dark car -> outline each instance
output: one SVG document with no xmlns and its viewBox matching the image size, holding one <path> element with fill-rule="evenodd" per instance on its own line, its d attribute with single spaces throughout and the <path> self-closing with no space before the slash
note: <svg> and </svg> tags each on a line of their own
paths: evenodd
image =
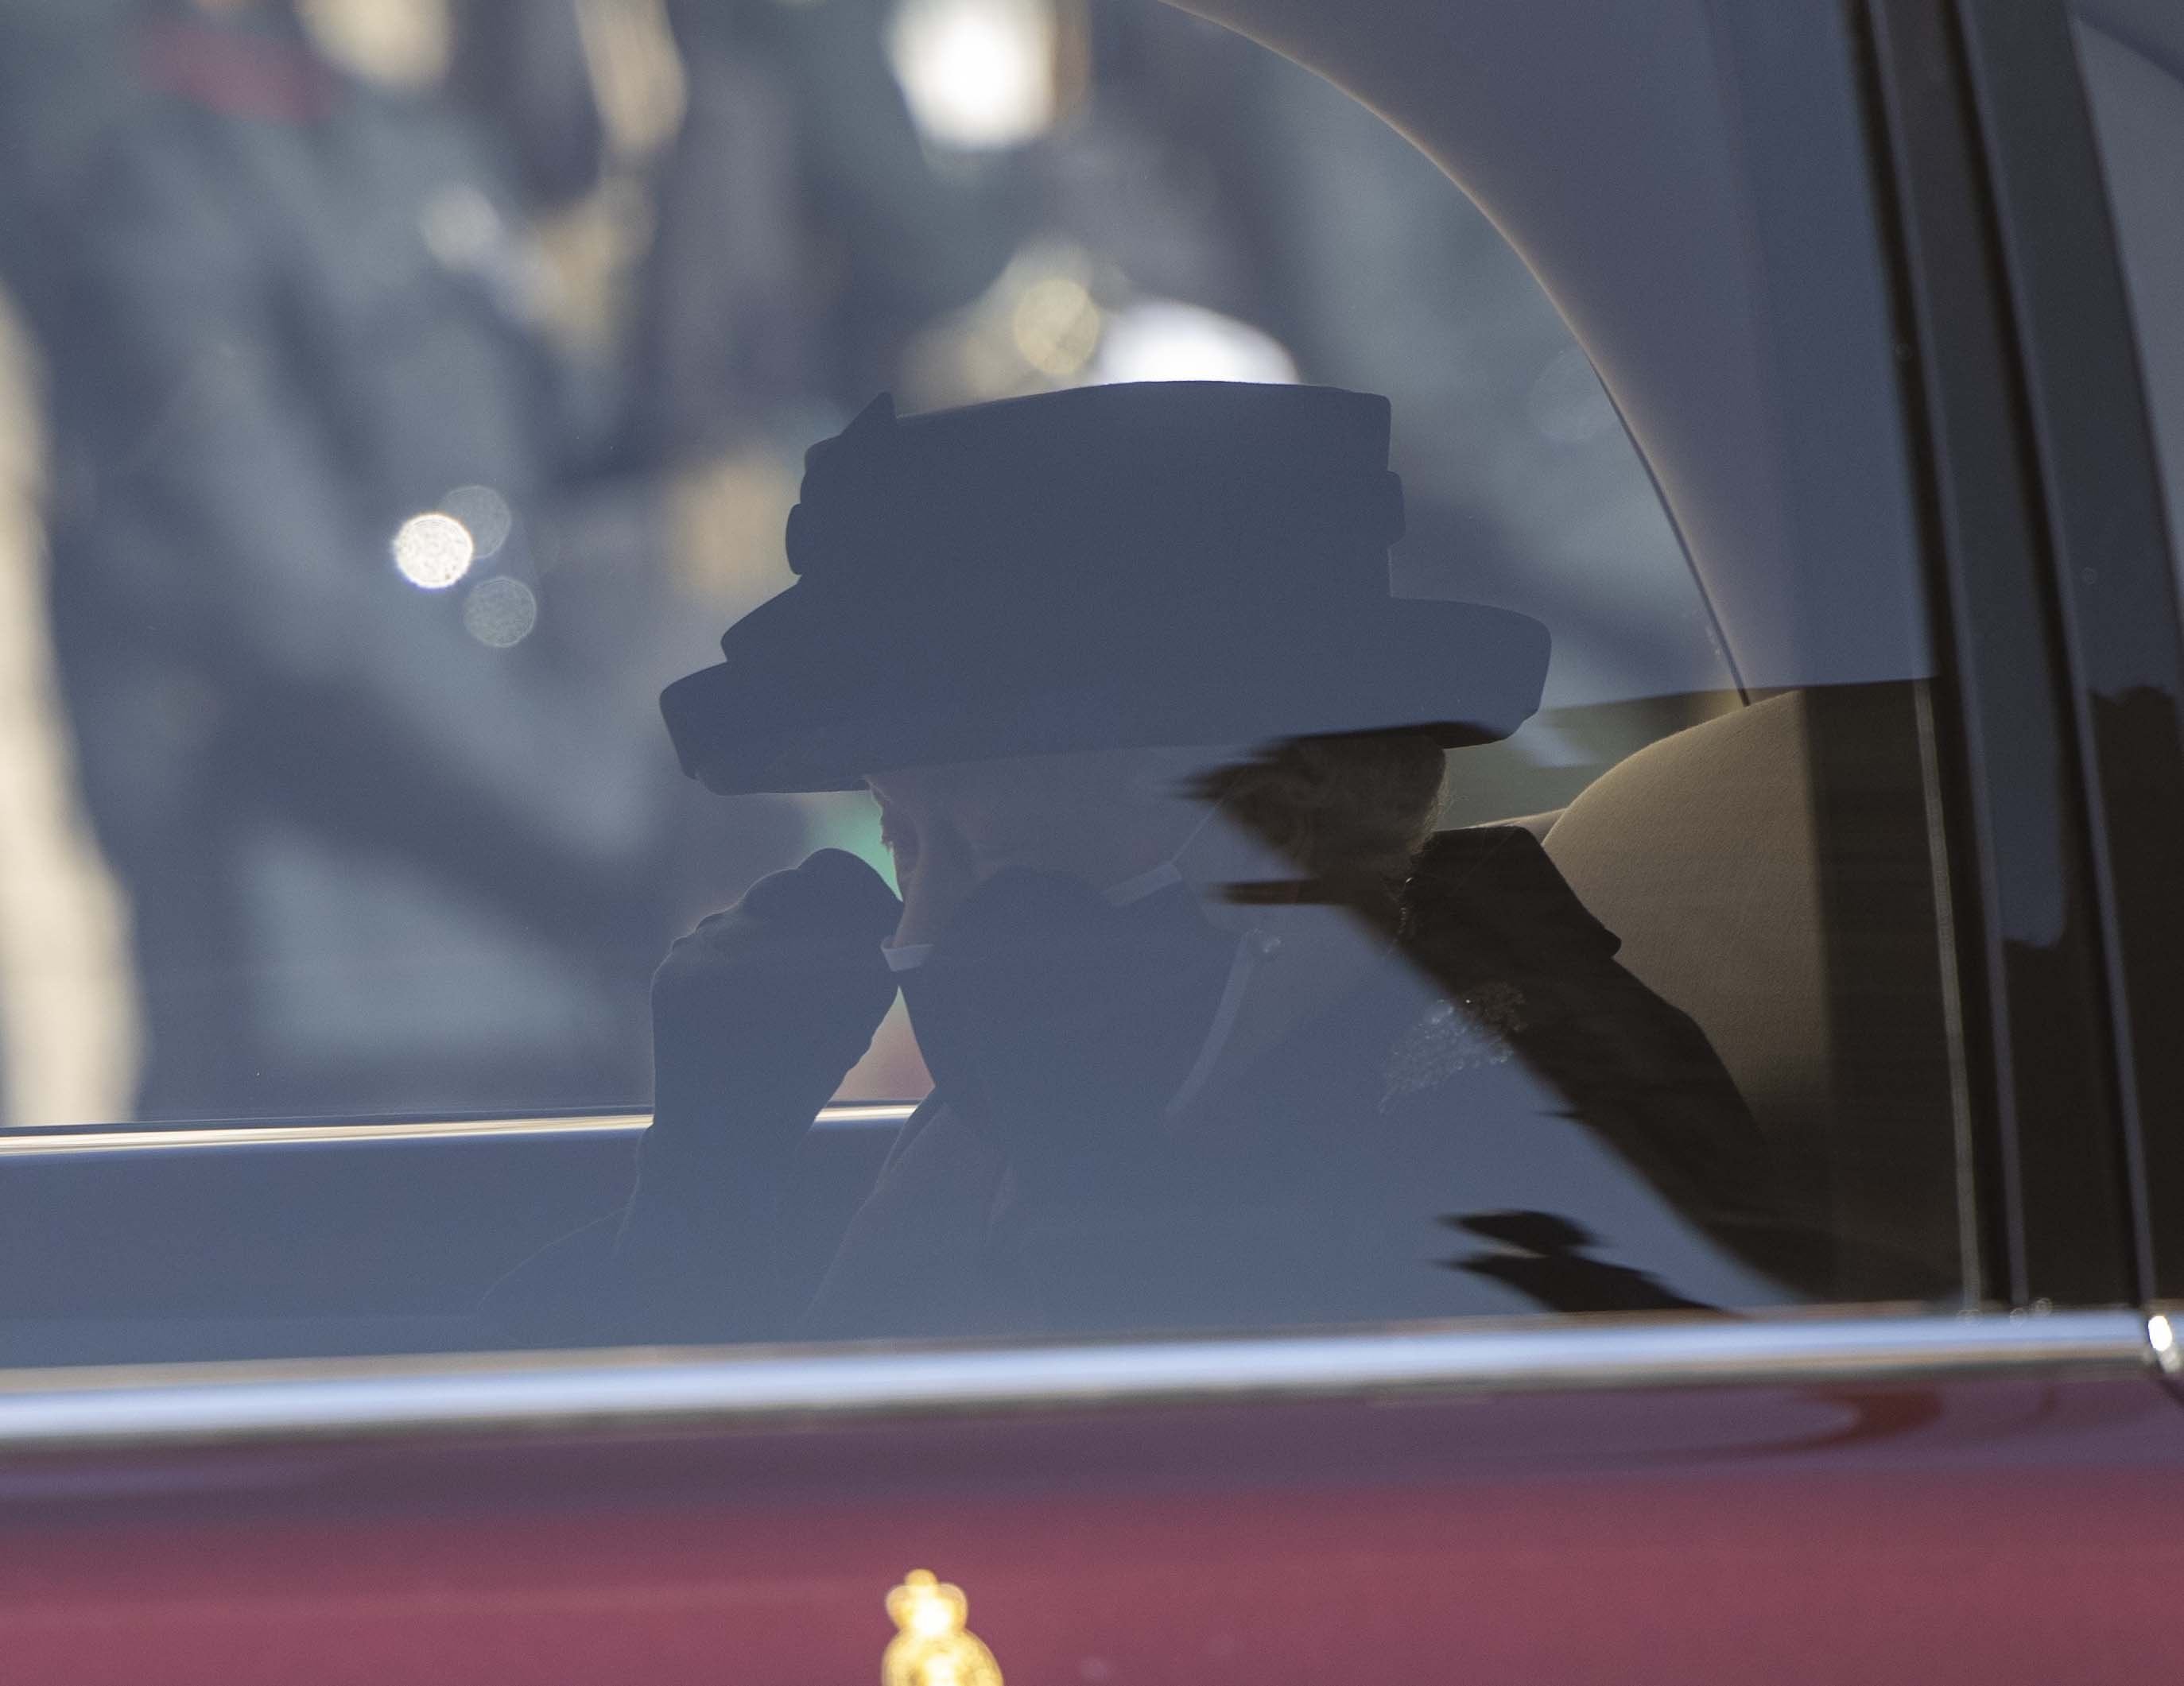
<svg viewBox="0 0 2184 1686">
<path fill-rule="evenodd" d="M 164 790 L 179 765 L 203 782 L 148 812 L 203 816 L 238 792 L 275 838 L 317 838 L 365 924 L 393 933 L 316 949 L 297 850 L 247 859 L 236 833 L 105 839 L 141 905 L 183 907 L 219 952 L 139 950 L 146 997 L 231 993 L 165 1013 L 235 1044 L 182 1060 L 226 1108 L 12 1114 L 0 1137 L 0 1667 L 38 1681 L 2166 1681 L 2175 1674 L 2184 1491 L 2184 12 L 2160 0 L 1205 0 L 1195 10 L 841 0 L 723 9 L 716 52 L 688 77 L 694 136 L 741 137 L 717 214 L 791 227 L 807 268 L 714 333 L 724 372 L 789 343 L 797 364 L 692 507 L 770 543 L 814 453 L 782 566 L 727 592 L 648 550 L 600 487 L 673 508 L 694 483 L 655 416 L 575 470 L 537 451 L 514 521 L 532 548 L 479 544 L 477 476 L 356 518 L 409 536 L 340 588 L 492 701 L 443 740 L 394 703 L 359 760 L 356 715 L 269 654 L 287 634 L 201 632 L 236 605 L 128 569 L 194 543 L 141 495 L 147 458 L 181 473 L 116 412 L 163 394 L 187 431 L 223 412 L 199 387 L 161 385 L 198 366 L 142 323 L 82 319 L 18 273 L 29 337 L 45 340 L 61 569 L 55 591 L 109 611 L 56 633 L 86 775 L 105 791 Z M 684 762 L 724 808 L 612 733 L 568 747 L 567 800 L 526 698 L 620 721 L 774 586 L 747 630 L 928 519 L 901 468 L 974 399 L 1039 404 L 1098 380 L 1325 384 L 1387 393 L 1408 521 L 1377 605 L 1420 618 L 1460 607 L 1499 630 L 1478 669 L 1522 662 L 1544 626 L 1530 694 L 1504 728 L 1445 731 L 1449 793 L 1384 951 L 1427 1010 L 1380 1058 L 1367 1130 L 1451 1084 L 1477 1127 L 1386 1289 L 1335 1283 L 1350 1138 L 1248 1128 L 1218 1150 L 1111 1177 L 1019 1136 L 962 1221 L 1046 1292 L 1023 1300 L 949 1299 L 900 1262 L 931 1237 L 861 1254 L 942 1150 L 961 1054 L 920 1026 L 934 1099 L 897 1014 L 734 1222 L 766 1225 L 764 1296 L 747 1295 L 746 1233 L 649 1216 L 673 1158 L 664 1067 L 655 1127 L 634 1024 L 648 969 L 679 920 L 807 849 L 883 858 L 861 791 L 703 748 L 805 683 L 850 696 L 861 677 L 723 644 L 769 687 L 699 723 L 669 693 Z M 313 367 L 314 308 L 340 303 L 385 349 L 343 365 L 398 411 L 404 362 L 451 345 L 513 381 L 567 351 L 507 296 L 502 192 L 379 185 L 458 249 L 424 290 L 298 268 L 275 209 L 217 266 L 183 254 L 174 274 L 278 295 L 221 365 Z M 293 20 L 241 45 L 150 38 L 189 73 L 152 93 L 220 188 L 237 135 L 299 193 L 310 149 L 265 128 L 346 96 Z M 855 222 L 858 186 L 945 198 L 1017 255 L 939 303 L 894 281 Z M 1063 1110 L 1173 1016 L 1126 982 L 1094 1000 L 1113 1043 L 1039 1104 Z M 491 771 L 475 807 L 393 815 L 415 737 Z M 1036 108 L 1044 136 L 976 150 L 929 125 L 953 63 L 983 123 Z M 376 423 L 301 384 L 233 448 Z M 1086 587 L 1042 666 L 1131 642 Z M 1427 878 L 1489 910 L 1434 950 L 1414 933 Z M 834 510 L 858 472 L 891 475 L 886 539 Z M 1735 1150 L 1764 1160 L 1775 1192 L 1744 1207 L 1707 1180 Z M 1202 969 L 1204 1012 L 1226 1033 L 1252 960 Z M 877 930 L 912 972 L 912 858 Z M 315 988 L 368 1032 L 329 1053 L 300 999 Z M 619 643 L 542 641 L 627 593 Z M 1214 716 L 1253 682 L 1199 632 Z M 898 598 L 874 665 L 913 672 L 919 637 Z M 1259 493 L 1309 524 L 1316 462 Z M 1289 1066 L 1248 1093 L 1256 1119 L 1310 1088 Z M 784 872 L 687 942 L 783 904 Z M 1021 1007 L 1085 947 L 1010 975 Z M 1118 931 L 1139 904 L 1112 894 L 1068 931 Z M 334 484 L 381 494 L 358 435 Z M 287 908 L 281 948 L 250 915 L 189 899 Z M 131 208 L 53 199 L 62 231 Z M 96 275 L 113 240 L 41 254 Z M 1125 485 L 1072 522 L 1135 520 Z M 582 559 L 614 548 L 627 571 L 585 586 Z M 660 268 L 618 296 L 681 297 Z"/>
</svg>

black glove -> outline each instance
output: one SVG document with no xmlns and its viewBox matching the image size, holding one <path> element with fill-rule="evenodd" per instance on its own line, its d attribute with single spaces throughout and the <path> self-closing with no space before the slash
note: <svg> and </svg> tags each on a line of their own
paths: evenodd
<svg viewBox="0 0 2184 1686">
<path fill-rule="evenodd" d="M 868 1044 L 896 993 L 879 946 L 900 921 L 900 904 L 877 874 L 850 854 L 825 849 L 754 885 L 733 908 L 710 916 L 673 946 L 652 982 L 656 1076 L 655 1121 L 641 1139 L 638 1188 L 627 1206 L 526 1260 L 491 1290 L 486 1309 L 524 1344 L 558 1345 L 726 1340 L 779 1332 L 788 1314 L 775 1267 L 775 1210 L 782 1175 L 797 1142 Z"/>
<path fill-rule="evenodd" d="M 879 946 L 900 921 L 900 903 L 872 867 L 842 850 L 825 849 L 753 885 L 733 908 L 709 916 L 673 945 L 652 980 L 655 1090 L 655 1121 L 644 1139 L 639 1204 L 710 1205 L 729 1194 L 724 1181 L 767 1194 L 805 1129 L 868 1046 L 896 991 Z"/>
</svg>

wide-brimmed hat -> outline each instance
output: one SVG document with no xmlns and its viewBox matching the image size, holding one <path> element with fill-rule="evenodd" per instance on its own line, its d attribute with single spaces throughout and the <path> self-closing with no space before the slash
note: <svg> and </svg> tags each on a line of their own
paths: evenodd
<svg viewBox="0 0 2184 1686">
<path fill-rule="evenodd" d="M 1324 387 L 1179 381 L 1085 387 L 898 419 L 883 395 L 837 437 L 811 448 L 786 544 L 798 581 L 733 625 L 721 640 L 725 661 L 673 683 L 661 706 L 684 770 L 722 793 L 855 788 L 866 773 L 916 765 L 1096 749 L 1255 744 L 1283 738 L 1412 726 L 1454 747 L 1505 737 L 1537 708 L 1548 659 L 1548 632 L 1530 617 L 1476 604 L 1390 597 L 1387 551 L 1403 529 L 1401 481 L 1387 468 L 1391 414 L 1386 398 Z"/>
</svg>

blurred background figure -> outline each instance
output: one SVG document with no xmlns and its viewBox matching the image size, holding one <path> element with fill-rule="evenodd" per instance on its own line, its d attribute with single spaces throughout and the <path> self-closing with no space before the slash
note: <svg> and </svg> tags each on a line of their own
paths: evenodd
<svg viewBox="0 0 2184 1686">
<path fill-rule="evenodd" d="M 47 565 L 40 509 L 47 465 L 31 348 L 18 313 L 0 298 L 0 1120 L 14 1121 L 125 1117 L 135 1101 L 140 1025 L 122 898 L 93 841 L 78 794 L 70 737 L 63 724 L 47 615 Z"/>
<path fill-rule="evenodd" d="M 944 173 L 928 155 L 883 47 L 887 11 L 875 0 L 668 0 L 688 91 L 685 120 L 655 180 L 657 228 L 644 268 L 633 346 L 632 429 L 640 449 L 679 461 L 741 443 L 793 421 L 799 454 L 814 420 L 850 409 L 895 380 L 903 346 L 919 326 L 979 294 L 1006 262 L 1022 216 L 1008 171 Z"/>
<path fill-rule="evenodd" d="M 1256 47 L 1143 0 L 0 0 L 0 282 L 23 320 L 24 356 L 0 362 L 0 409 L 46 456 L 15 455 L 15 526 L 0 556 L 27 591 L 51 553 L 50 615 L 28 595 L 12 727 L 0 719 L 0 780 L 47 781 L 43 856 L 74 871 L 74 989 L 77 1082 L 21 1088 L 30 1027 L 0 896 L 0 1056 L 12 1121 L 512 1110 L 644 1105 L 645 978 L 670 933 L 822 843 L 884 863 L 869 802 L 851 795 L 708 800 L 675 772 L 653 699 L 664 682 L 706 661 L 720 628 L 790 581 L 780 536 L 806 448 L 885 388 L 908 410 L 1116 379 L 1319 380 L 1390 394 L 1412 526 L 1395 561 L 1400 592 L 1503 603 L 1556 626 L 1547 710 L 1507 744 L 1470 753 L 1459 785 L 1485 819 L 1557 804 L 1626 750 L 1702 712 L 1728 677 L 1674 535 L 1588 362 L 1500 237 L 1407 145 L 1343 96 Z M 855 1094 L 914 1097 L 925 1082 L 895 1021 L 851 1082 Z"/>
<path fill-rule="evenodd" d="M 79 165 L 60 287 L 43 323 L 59 460 L 52 507 L 54 631 L 91 811 L 131 899 L 148 1039 L 142 1111 L 155 1117 L 311 1111 L 362 1098 L 379 1110 L 427 1104 L 491 1049 L 490 1083 L 516 1099 L 626 1090 L 630 1022 L 618 981 L 648 947 L 662 786 L 646 779 L 636 691 L 616 706 L 621 659 L 654 620 L 640 542 L 588 545 L 558 571 L 553 532 L 599 471 L 581 390 L 547 333 L 550 275 L 526 230 L 526 186 L 582 192 L 597 175 L 596 156 L 526 170 L 524 142 L 553 125 L 495 130 L 429 86 L 386 88 L 348 73 L 280 0 L 172 0 L 135 11 L 114 37 L 125 97 Z M 552 67 L 575 36 L 554 5 L 527 6 L 526 26 L 564 25 L 528 58 Z M 567 75 L 538 79 L 566 101 L 588 88 Z M 556 614 L 563 571 L 582 615 Z"/>
</svg>

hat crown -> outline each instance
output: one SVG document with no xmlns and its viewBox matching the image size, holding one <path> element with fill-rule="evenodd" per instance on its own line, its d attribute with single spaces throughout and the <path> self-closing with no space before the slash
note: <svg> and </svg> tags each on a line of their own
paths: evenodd
<svg viewBox="0 0 2184 1686">
<path fill-rule="evenodd" d="M 671 685 L 661 704 L 685 769 L 721 791 L 850 789 L 866 773 L 907 765 L 1098 749 L 1246 743 L 1301 735 L 1408 728 L 1454 746 L 1503 737 L 1538 705 L 1549 650 L 1546 629 L 1520 615 L 1475 604 L 1392 598 L 1386 553 L 1403 528 L 1400 481 L 1389 471 L 1390 409 L 1385 398 L 1324 387 L 1183 381 L 1086 387 L 900 419 L 883 395 L 837 437 L 813 448 L 786 537 L 798 582 L 743 617 L 722 638 L 724 663 Z"/>
<path fill-rule="evenodd" d="M 1251 615 L 1251 597 L 1385 596 L 1384 553 L 1403 529 L 1401 482 L 1387 468 L 1389 414 L 1385 399 L 1329 388 L 1178 381 L 1082 388 L 899 419 L 884 393 L 837 436 L 812 448 L 786 537 L 789 561 L 800 577 L 833 590 L 1056 591 L 1062 598 L 1107 596 L 1130 578 L 1182 598 L 1214 585 L 1227 588 L 1230 611 Z"/>
</svg>

